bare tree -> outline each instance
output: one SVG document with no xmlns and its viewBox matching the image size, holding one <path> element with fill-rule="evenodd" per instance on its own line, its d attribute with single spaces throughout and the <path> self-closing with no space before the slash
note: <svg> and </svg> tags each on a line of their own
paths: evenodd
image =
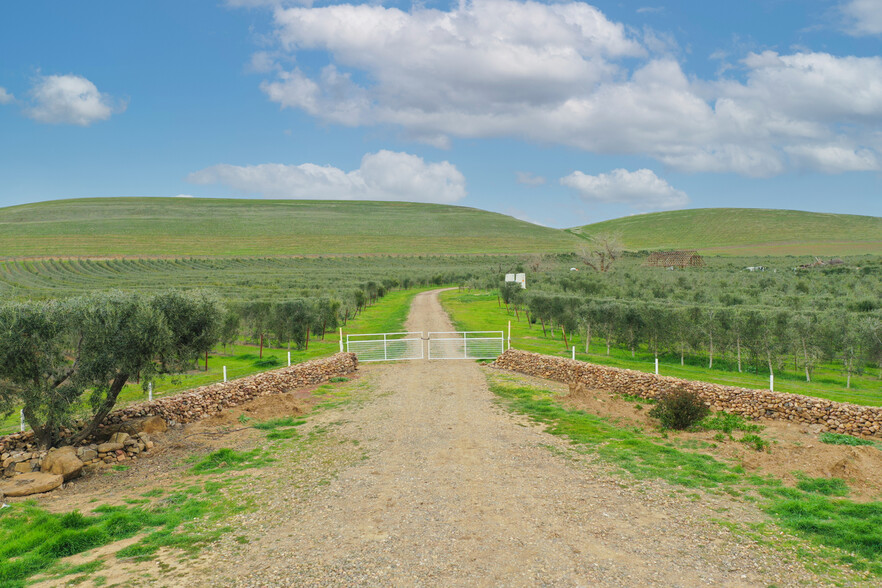
<svg viewBox="0 0 882 588">
<path fill-rule="evenodd" d="M 598 233 L 589 238 L 589 242 L 582 245 L 577 249 L 576 254 L 582 262 L 596 271 L 605 272 L 609 270 L 613 264 L 621 255 L 623 248 L 620 235 L 616 233 Z"/>
</svg>

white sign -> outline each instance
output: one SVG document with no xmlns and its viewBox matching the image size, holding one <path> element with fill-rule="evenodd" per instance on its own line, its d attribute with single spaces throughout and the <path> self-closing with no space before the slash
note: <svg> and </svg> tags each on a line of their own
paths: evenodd
<svg viewBox="0 0 882 588">
<path fill-rule="evenodd" d="M 517 274 L 506 274 L 505 281 L 508 282 L 515 282 L 521 285 L 524 290 L 526 287 L 526 282 L 525 273 L 519 273 Z"/>
</svg>

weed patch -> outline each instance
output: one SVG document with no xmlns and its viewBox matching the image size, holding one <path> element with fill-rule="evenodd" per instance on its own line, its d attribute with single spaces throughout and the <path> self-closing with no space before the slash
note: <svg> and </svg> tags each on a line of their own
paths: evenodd
<svg viewBox="0 0 882 588">
<path fill-rule="evenodd" d="M 735 431 L 741 431 L 749 433 L 753 433 L 761 431 L 764 428 L 760 425 L 749 422 L 739 415 L 723 412 L 721 411 L 705 418 L 697 424 L 697 428 L 702 430 L 713 431 L 719 431 L 723 433 L 730 434 Z"/>
<path fill-rule="evenodd" d="M 834 445 L 860 446 L 869 445 L 876 445 L 874 441 L 852 436 L 850 435 L 826 432 L 819 435 L 819 439 L 822 443 Z"/>
</svg>

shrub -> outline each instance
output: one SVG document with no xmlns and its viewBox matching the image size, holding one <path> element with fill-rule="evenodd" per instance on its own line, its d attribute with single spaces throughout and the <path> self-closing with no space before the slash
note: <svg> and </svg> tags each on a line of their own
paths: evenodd
<svg viewBox="0 0 882 588">
<path fill-rule="evenodd" d="M 698 395 L 693 392 L 683 390 L 679 390 L 660 399 L 648 414 L 659 420 L 664 428 L 684 430 L 696 424 L 707 416 L 711 412 Z"/>
</svg>

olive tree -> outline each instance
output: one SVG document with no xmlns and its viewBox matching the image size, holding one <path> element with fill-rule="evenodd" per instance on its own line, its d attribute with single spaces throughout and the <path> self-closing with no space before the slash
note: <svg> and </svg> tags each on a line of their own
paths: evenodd
<svg viewBox="0 0 882 588">
<path fill-rule="evenodd" d="M 74 444 L 90 436 L 110 413 L 126 383 L 138 375 L 148 380 L 158 373 L 180 371 L 192 367 L 198 357 L 217 342 L 222 312 L 220 305 L 209 294 L 168 292 L 151 297 L 135 294 L 112 292 L 59 302 L 7 304 L 0 306 L 0 407 L 8 413 L 19 404 L 41 447 L 50 447 L 59 443 L 68 429 L 67 443 Z M 84 413 L 86 417 L 79 422 L 74 418 Z"/>
</svg>

